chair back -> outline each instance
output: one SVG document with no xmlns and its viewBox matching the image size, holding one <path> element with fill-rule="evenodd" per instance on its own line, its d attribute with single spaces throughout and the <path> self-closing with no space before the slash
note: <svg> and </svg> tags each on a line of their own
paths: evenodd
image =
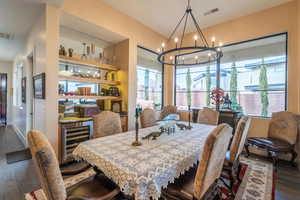
<svg viewBox="0 0 300 200">
<path fill-rule="evenodd" d="M 148 108 L 144 109 L 141 113 L 140 119 L 141 121 L 141 127 L 144 128 L 151 127 L 156 125 L 156 114 L 154 110 L 150 108 Z"/>
<path fill-rule="evenodd" d="M 207 191 L 211 185 L 215 183 L 216 180 L 220 177 L 228 146 L 232 134 L 232 128 L 227 124 L 221 124 L 214 129 L 207 138 L 204 147 L 202 154 L 199 160 L 200 161 L 198 167 L 195 179 L 194 188 L 194 197 L 200 200 Z"/>
<path fill-rule="evenodd" d="M 292 145 L 296 144 L 298 133 L 298 123 L 296 118 L 294 114 L 290 112 L 284 111 L 280 112 L 277 112 L 272 114 L 272 118 L 270 122 L 269 127 L 268 136 L 271 138 L 275 138 L 280 139 L 287 142 Z"/>
<path fill-rule="evenodd" d="M 197 122 L 200 123 L 211 125 L 216 125 L 218 124 L 219 116 L 219 112 L 209 108 L 205 108 L 201 109 L 198 113 L 198 117 Z"/>
<path fill-rule="evenodd" d="M 116 113 L 109 111 L 104 111 L 97 115 L 94 115 L 93 117 L 94 127 L 93 138 L 97 138 L 112 135 L 123 132 L 122 131 L 122 129 L 120 115 Z"/>
<path fill-rule="evenodd" d="M 230 147 L 230 162 L 233 163 L 238 160 L 239 157 L 244 147 L 248 133 L 251 122 L 251 118 L 249 118 L 245 116 L 243 116 L 239 121 Z"/>
<path fill-rule="evenodd" d="M 169 106 L 165 106 L 161 112 L 160 115 L 160 119 L 163 119 L 170 114 L 178 114 L 177 108 L 176 106 L 168 105 Z"/>
<path fill-rule="evenodd" d="M 31 131 L 27 134 L 27 138 L 34 163 L 37 170 L 40 182 L 43 190 L 48 200 L 65 200 L 67 197 L 66 189 L 64 183 L 60 170 L 58 161 L 55 153 L 52 147 L 49 143 L 48 140 L 44 134 L 38 131 Z"/>
</svg>

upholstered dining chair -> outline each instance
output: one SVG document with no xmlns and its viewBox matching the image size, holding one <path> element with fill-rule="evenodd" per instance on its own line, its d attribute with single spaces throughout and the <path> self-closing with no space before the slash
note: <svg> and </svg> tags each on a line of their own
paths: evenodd
<svg viewBox="0 0 300 200">
<path fill-rule="evenodd" d="M 210 108 L 204 107 L 206 108 L 201 109 L 198 114 L 198 117 L 197 122 L 200 123 L 211 125 L 216 125 L 218 124 L 219 116 L 219 112 L 214 110 Z"/>
<path fill-rule="evenodd" d="M 93 116 L 94 127 L 93 138 L 97 138 L 111 135 L 119 133 L 123 132 L 122 131 L 122 129 L 120 115 L 116 113 L 109 111 L 104 111 L 96 115 Z"/>
<path fill-rule="evenodd" d="M 225 124 L 221 124 L 214 129 L 209 135 L 206 140 L 198 165 L 197 170 L 192 169 L 175 181 L 175 182 L 168 185 L 167 189 L 164 189 L 162 193 L 162 197 L 166 199 L 178 200 L 211 199 L 215 195 L 219 194 L 218 189 L 218 180 L 221 174 L 222 168 L 224 161 L 227 149 L 231 136 L 232 129 L 229 125 Z"/>
<path fill-rule="evenodd" d="M 141 125 L 142 128 L 146 128 L 148 127 L 155 126 L 156 124 L 156 114 L 154 110 L 150 108 L 145 108 L 147 109 L 144 109 L 141 113 L 140 117 Z"/>
<path fill-rule="evenodd" d="M 295 114 L 285 111 L 280 112 L 272 113 L 272 117 L 269 124 L 268 137 L 265 138 L 261 137 L 251 137 L 247 139 L 245 146 L 248 156 L 250 153 L 249 146 L 252 146 L 267 151 L 269 156 L 273 159 L 273 164 L 277 167 L 278 157 L 278 153 L 291 153 L 291 158 L 290 163 L 294 166 L 294 161 L 297 156 L 297 154 L 294 148 L 297 140 L 298 134 L 298 125 L 299 123 L 297 119 Z"/>
<path fill-rule="evenodd" d="M 160 120 L 164 119 L 166 117 L 171 114 L 178 114 L 178 111 L 176 106 L 170 105 L 166 105 L 168 106 L 165 106 L 162 110 L 160 114 Z"/>
<path fill-rule="evenodd" d="M 223 168 L 228 173 L 230 180 L 230 188 L 232 189 L 233 184 L 236 179 L 237 179 L 239 163 L 239 159 L 244 147 L 247 137 L 249 129 L 251 122 L 251 118 L 249 118 L 245 116 L 242 116 L 237 125 L 231 145 L 229 151 L 227 151 L 225 160 Z"/>
<path fill-rule="evenodd" d="M 49 200 L 92 200 L 106 200 L 113 199 L 120 191 L 117 186 L 106 177 L 102 174 L 98 174 L 80 181 L 79 183 L 75 183 L 66 188 L 60 171 L 58 161 L 52 147 L 43 133 L 36 131 L 30 131 L 27 136 L 28 141 L 33 160 L 38 173 L 39 179 L 41 183 L 43 193 L 47 198 Z"/>
</svg>

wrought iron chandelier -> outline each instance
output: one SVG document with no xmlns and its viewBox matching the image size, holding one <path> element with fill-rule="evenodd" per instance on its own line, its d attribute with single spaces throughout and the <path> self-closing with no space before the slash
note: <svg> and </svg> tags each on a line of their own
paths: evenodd
<svg viewBox="0 0 300 200">
<path fill-rule="evenodd" d="M 212 63 L 220 59 L 223 55 L 221 48 L 223 44 L 221 42 L 216 47 L 215 43 L 216 41 L 215 37 L 212 37 L 210 46 L 202 31 L 193 14 L 191 9 L 190 0 L 188 0 L 188 4 L 185 12 L 183 16 L 169 37 L 166 43 L 163 42 L 160 49 L 159 47 L 157 50 L 159 54 L 158 57 L 158 61 L 163 64 L 172 65 L 177 65 L 188 66 L 205 64 Z M 197 31 L 194 37 L 194 46 L 183 46 L 184 38 L 185 40 L 187 26 L 189 18 L 191 18 L 194 25 Z M 179 28 L 183 22 L 183 31 L 180 38 L 174 36 L 177 32 Z M 164 49 L 168 46 L 170 47 L 174 45 L 174 48 Z M 175 40 L 173 44 L 169 44 L 171 40 Z"/>
</svg>

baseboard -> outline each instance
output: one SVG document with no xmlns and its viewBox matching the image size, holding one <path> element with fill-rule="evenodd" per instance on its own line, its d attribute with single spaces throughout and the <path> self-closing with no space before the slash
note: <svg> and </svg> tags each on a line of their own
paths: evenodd
<svg viewBox="0 0 300 200">
<path fill-rule="evenodd" d="M 11 125 L 13 129 L 16 133 L 19 138 L 24 145 L 26 148 L 27 146 L 27 144 L 26 139 L 24 135 L 22 133 L 18 128 L 17 126 L 16 128 L 16 126 L 12 124 L 13 125 Z"/>
</svg>

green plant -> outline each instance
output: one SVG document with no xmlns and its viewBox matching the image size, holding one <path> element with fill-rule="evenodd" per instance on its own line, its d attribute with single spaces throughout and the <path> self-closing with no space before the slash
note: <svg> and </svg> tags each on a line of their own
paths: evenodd
<svg viewBox="0 0 300 200">
<path fill-rule="evenodd" d="M 211 100 L 210 96 L 211 84 L 211 78 L 210 69 L 210 65 L 209 63 L 206 69 L 206 93 L 207 91 L 206 96 L 206 106 L 210 106 Z"/>
<path fill-rule="evenodd" d="M 266 66 L 264 62 L 264 59 L 262 59 L 262 64 L 260 68 L 259 82 L 260 94 L 262 107 L 261 111 L 261 115 L 265 117 L 268 116 L 268 107 L 269 103 L 268 96 L 268 84 L 267 71 Z"/>
<path fill-rule="evenodd" d="M 192 101 L 192 97 L 191 92 L 192 83 L 190 69 L 189 67 L 187 73 L 186 78 L 187 94 L 187 104 L 190 105 L 191 105 Z"/>
<path fill-rule="evenodd" d="M 230 100 L 232 104 L 231 103 L 231 108 L 234 110 L 241 111 L 242 109 L 242 107 L 238 104 L 237 99 L 237 71 L 235 62 L 232 63 L 231 71 L 230 86 L 230 90 L 229 94 Z"/>
</svg>

